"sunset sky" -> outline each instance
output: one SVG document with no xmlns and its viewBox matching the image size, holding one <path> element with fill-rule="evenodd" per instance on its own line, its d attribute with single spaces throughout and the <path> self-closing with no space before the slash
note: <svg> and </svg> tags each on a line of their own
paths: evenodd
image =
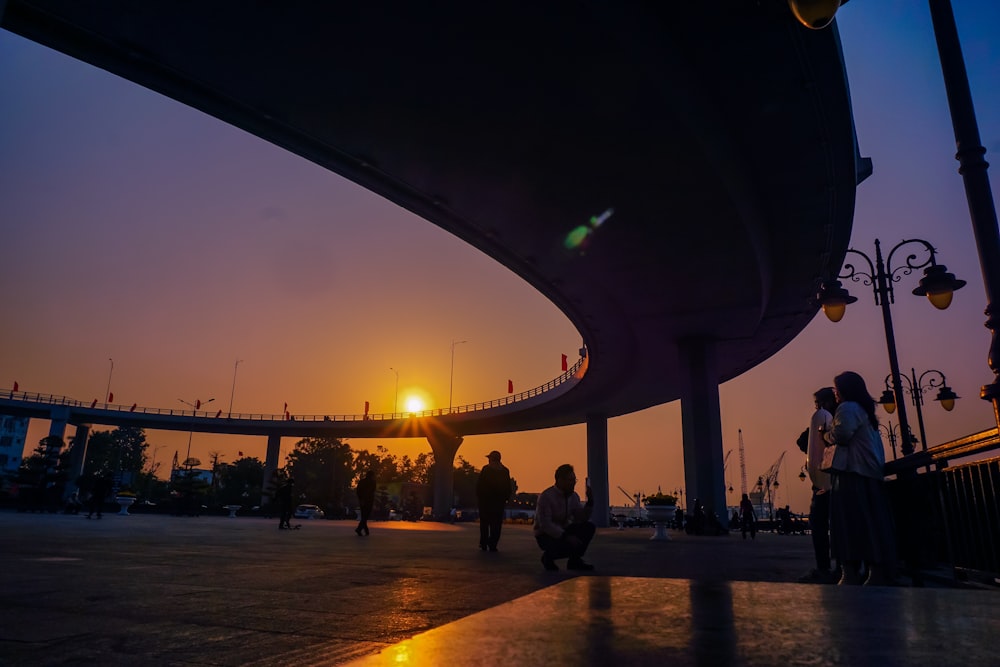
<svg viewBox="0 0 1000 667">
<path fill-rule="evenodd" d="M 454 346 L 453 403 L 458 405 L 503 397 L 510 379 L 520 392 L 559 376 L 561 353 L 575 360 L 582 341 L 565 316 L 518 277 L 448 233 L 324 169 L 207 115 L 0 29 L 0 323 L 0 387 L 64 395 L 85 401 L 103 397 L 109 378 L 116 404 L 184 408 L 179 401 L 214 400 L 213 407 L 242 412 L 310 414 L 344 414 L 393 411 L 398 370 L 400 410 L 413 392 L 423 393 L 431 408 L 448 406 Z M 945 312 L 910 294 L 920 276 L 902 276 L 892 311 L 902 369 L 941 370 L 961 398 L 948 414 L 927 395 L 924 416 L 930 445 L 993 427 L 991 406 L 979 398 L 980 386 L 993 380 L 986 361 L 990 340 L 982 312 L 986 301 L 926 2 L 850 2 L 838 15 L 862 155 L 873 158 L 874 174 L 859 187 L 852 246 L 873 256 L 876 237 L 886 250 L 904 238 L 925 238 L 937 248 L 939 261 L 968 283 Z M 836 325 L 820 314 L 796 340 L 770 360 L 721 387 L 724 443 L 734 504 L 741 493 L 738 430 L 743 431 L 749 485 L 786 451 L 777 502 L 807 511 L 809 488 L 797 478 L 803 459 L 794 442 L 812 414 L 812 393 L 844 369 L 861 372 L 876 398 L 889 371 L 881 317 L 868 286 L 846 284 L 859 300 Z M 680 407 L 676 402 L 609 421 L 611 502 L 627 500 L 617 488 L 648 493 L 683 488 Z M 996 201 L 1000 147 L 1000 3 L 955 1 L 956 15 Z M 522 491 L 539 491 L 550 484 L 555 466 L 568 461 L 586 474 L 585 427 L 468 437 L 458 453 L 479 468 L 489 450 L 499 449 Z M 263 459 L 267 439 L 194 434 L 191 454 L 206 460 L 213 450 L 232 462 L 240 451 Z M 188 433 L 146 432 L 158 462 L 186 452 Z M 425 440 L 354 440 L 352 447 L 373 450 L 379 443 L 398 455 L 430 451 Z M 30 448 L 47 433 L 48 422 L 35 421 L 29 433 Z M 915 409 L 907 405 L 913 431 L 918 432 Z"/>
</svg>

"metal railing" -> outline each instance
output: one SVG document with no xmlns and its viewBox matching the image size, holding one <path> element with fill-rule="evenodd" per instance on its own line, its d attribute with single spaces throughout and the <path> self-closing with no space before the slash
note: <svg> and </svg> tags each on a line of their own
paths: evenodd
<svg viewBox="0 0 1000 667">
<path fill-rule="evenodd" d="M 230 413 L 223 410 L 213 411 L 167 408 L 146 407 L 135 405 L 106 405 L 95 400 L 89 403 L 58 395 L 10 390 L 0 393 L 0 397 L 16 401 L 73 407 L 83 409 L 104 410 L 162 416 L 180 416 L 249 421 L 351 422 L 356 421 L 389 421 L 412 418 L 433 417 L 470 413 L 499 408 L 541 396 L 571 381 L 581 379 L 586 372 L 587 358 L 580 358 L 574 365 L 557 377 L 541 385 L 519 393 L 487 401 L 452 407 L 410 412 L 355 414 L 298 414 Z"/>
<path fill-rule="evenodd" d="M 993 428 L 933 447 L 889 463 L 885 471 L 894 478 L 887 480 L 897 526 L 901 556 L 910 571 L 916 573 L 945 568 L 950 578 L 959 583 L 1000 584 L 1000 457 L 976 458 L 1000 448 L 1000 432 Z M 967 459 L 952 465 L 957 459 Z"/>
</svg>

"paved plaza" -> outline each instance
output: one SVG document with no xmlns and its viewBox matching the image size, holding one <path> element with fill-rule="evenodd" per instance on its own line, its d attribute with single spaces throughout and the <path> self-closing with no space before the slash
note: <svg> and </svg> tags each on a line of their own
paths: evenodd
<svg viewBox="0 0 1000 667">
<path fill-rule="evenodd" d="M 355 536 L 352 522 L 305 521 L 300 530 L 278 531 L 276 519 L 107 514 L 100 521 L 79 516 L 0 512 L 0 665 L 269 665 L 408 664 L 417 665 L 736 664 L 745 665 L 792 664 L 892 664 L 988 664 L 987 637 L 1000 631 L 1000 598 L 994 592 L 929 588 L 851 588 L 794 583 L 812 565 L 809 536 L 758 534 L 756 542 L 731 537 L 693 537 L 675 533 L 668 542 L 650 541 L 651 528 L 600 529 L 587 558 L 598 567 L 594 573 L 544 572 L 528 525 L 506 525 L 498 554 L 479 551 L 477 524 L 377 522 L 368 539 Z M 824 635 L 824 629 L 840 625 L 844 639 Z"/>
</svg>

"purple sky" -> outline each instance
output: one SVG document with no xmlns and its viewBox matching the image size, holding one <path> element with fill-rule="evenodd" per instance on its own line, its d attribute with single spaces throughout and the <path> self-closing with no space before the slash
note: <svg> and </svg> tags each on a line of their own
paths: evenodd
<svg viewBox="0 0 1000 667">
<path fill-rule="evenodd" d="M 116 403 L 173 408 L 196 398 L 228 411 L 237 358 L 234 412 L 279 412 L 337 414 L 392 410 L 398 369 L 400 410 L 413 389 L 422 391 L 432 407 L 447 407 L 453 339 L 469 341 L 455 347 L 454 404 L 502 398 L 511 379 L 517 392 L 542 384 L 560 373 L 560 354 L 575 359 L 581 340 L 564 316 L 509 271 L 448 234 L 332 173 L 190 108 L 0 30 L 0 200 L 3 204 L 0 253 L 0 385 L 91 400 L 103 395 L 114 359 L 111 387 Z M 871 254 L 875 237 L 887 249 L 904 238 L 925 238 L 939 250 L 939 261 L 969 283 L 944 312 L 909 294 L 918 278 L 903 277 L 893 311 L 901 367 L 942 370 L 961 399 L 948 414 L 928 397 L 923 416 L 931 445 L 993 426 L 990 405 L 978 398 L 980 386 L 993 378 L 986 365 L 989 340 L 982 313 L 986 302 L 927 8 L 922 2 L 851 2 L 838 14 L 862 155 L 873 158 L 875 174 L 859 187 L 852 246 Z M 738 429 L 743 429 L 750 485 L 786 450 L 778 501 L 805 512 L 809 489 L 795 477 L 803 460 L 794 443 L 812 411 L 812 392 L 846 369 L 858 370 L 878 397 L 888 368 L 881 318 L 868 287 L 847 285 L 859 300 L 838 325 L 819 315 L 793 343 L 765 363 L 721 387 L 724 449 L 733 451 L 726 476 L 740 495 Z M 611 501 L 626 500 L 615 488 L 647 492 L 683 488 L 679 403 L 673 403 L 609 421 Z M 1000 5 L 985 1 L 956 3 L 955 10 L 988 161 L 1000 152 Z M 488 450 L 499 448 L 522 490 L 541 491 L 563 461 L 586 469 L 585 429 L 578 426 L 536 432 L 469 437 L 458 453 L 480 467 Z M 238 450 L 263 458 L 266 439 L 194 435 L 192 454 L 206 460 L 213 450 L 232 462 Z M 185 453 L 188 434 L 149 431 L 158 462 Z M 351 440 L 352 446 L 413 455 L 430 449 L 424 440 Z M 47 423 L 35 422 L 28 437 L 31 446 L 47 433 Z M 990 173 L 995 195 L 999 189 L 996 165 Z"/>
</svg>

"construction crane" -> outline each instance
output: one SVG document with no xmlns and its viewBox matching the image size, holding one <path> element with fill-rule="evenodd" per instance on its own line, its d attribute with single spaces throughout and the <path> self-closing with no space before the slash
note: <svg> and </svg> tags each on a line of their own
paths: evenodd
<svg viewBox="0 0 1000 667">
<path fill-rule="evenodd" d="M 775 463 L 762 475 L 758 479 L 756 487 L 762 501 L 765 493 L 766 493 L 769 510 L 769 518 L 773 516 L 773 504 L 771 494 L 771 488 L 777 489 L 779 485 L 778 474 L 786 452 L 784 450 Z"/>
<path fill-rule="evenodd" d="M 728 461 L 729 458 L 732 453 L 732 450 L 728 450 L 724 458 L 724 478 L 727 479 Z M 730 494 L 733 490 L 731 483 L 725 480 L 724 485 L 727 489 Z"/>
<path fill-rule="evenodd" d="M 748 494 L 747 479 L 746 472 L 744 443 L 741 428 L 738 432 L 739 436 L 739 451 L 741 474 L 741 493 L 744 495 Z"/>
<path fill-rule="evenodd" d="M 639 510 L 640 506 L 640 501 L 642 494 L 640 493 L 630 494 L 626 491 L 619 485 L 617 488 L 627 497 L 628 497 L 630 502 L 634 503 L 634 508 Z"/>
</svg>

